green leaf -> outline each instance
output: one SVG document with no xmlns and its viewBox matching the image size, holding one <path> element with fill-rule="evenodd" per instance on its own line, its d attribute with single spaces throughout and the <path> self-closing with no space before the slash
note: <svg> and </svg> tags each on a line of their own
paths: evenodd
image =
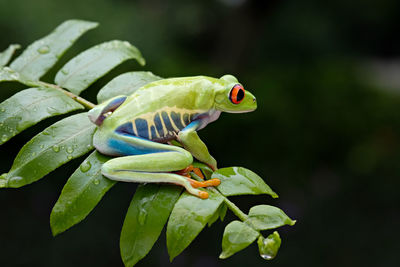
<svg viewBox="0 0 400 267">
<path fill-rule="evenodd" d="M 86 113 L 80 113 L 61 120 L 49 127 L 34 137 L 27 143 L 22 148 L 16 157 L 10 171 L 0 176 L 0 187 L 6 187 L 17 188 L 38 180 L 53 170 L 74 158 L 80 157 L 93 149 L 92 142 L 92 137 L 95 130 L 95 125 L 90 122 Z"/>
<path fill-rule="evenodd" d="M 224 203 L 223 202 L 209 220 L 208 223 L 208 227 L 212 227 L 210 226 L 218 220 L 218 218 L 220 218 L 222 222 L 226 214 L 227 209 L 227 205 Z"/>
<path fill-rule="evenodd" d="M 14 95 L 0 104 L 0 143 L 1 145 L 20 132 L 46 118 L 66 113 L 83 108 L 83 106 L 79 104 L 61 92 L 53 89 L 45 88 L 31 88 L 22 91 Z"/>
<path fill-rule="evenodd" d="M 138 89 L 143 86 L 151 82 L 156 81 L 162 79 L 161 77 L 155 75 L 151 72 L 139 71 L 134 72 L 130 72 L 122 74 L 116 77 L 104 86 L 98 93 L 97 98 L 99 104 L 113 97 L 120 95 L 130 95 Z"/>
<path fill-rule="evenodd" d="M 16 72 L 8 67 L 3 67 L 5 68 L 0 68 L 0 82 L 9 81 L 19 81 L 20 77 L 20 75 Z"/>
<path fill-rule="evenodd" d="M 0 67 L 7 65 L 14 53 L 18 48 L 19 50 L 21 46 L 18 44 L 11 44 L 6 50 L 0 53 Z"/>
<path fill-rule="evenodd" d="M 278 232 L 276 231 L 275 231 L 271 234 L 266 238 L 265 238 L 261 236 L 259 237 L 257 242 L 259 249 L 260 256 L 264 259 L 269 260 L 273 259 L 276 256 L 281 244 L 281 240 Z"/>
<path fill-rule="evenodd" d="M 90 156 L 86 158 L 80 166 L 72 175 L 68 180 L 63 189 L 60 196 L 52 210 L 50 217 L 50 225 L 54 236 L 68 229 L 83 220 L 95 207 L 105 194 L 116 182 L 106 178 L 101 173 L 101 165 L 110 159 L 94 150 Z"/>
<path fill-rule="evenodd" d="M 37 80 L 47 72 L 79 37 L 89 30 L 97 27 L 98 23 L 78 20 L 68 20 L 61 24 L 51 33 L 43 38 L 34 42 L 24 50 L 22 54 L 11 63 L 10 67 L 21 74 L 28 79 Z"/>
<path fill-rule="evenodd" d="M 263 180 L 260 176 L 249 170 L 241 167 L 229 167 L 225 168 L 219 169 L 212 174 L 212 178 L 217 178 L 221 180 L 221 184 L 217 188 L 222 194 L 226 196 L 230 196 L 250 194 L 254 195 L 257 194 L 266 194 L 270 195 L 274 198 L 277 198 L 278 196 Z"/>
<path fill-rule="evenodd" d="M 171 261 L 185 249 L 201 231 L 221 204 L 224 198 L 219 194 L 215 193 L 211 190 L 208 190 L 209 195 L 209 199 L 201 199 L 186 192 L 181 195 L 172 212 L 167 227 L 167 246 Z"/>
<path fill-rule="evenodd" d="M 158 238 L 180 194 L 182 188 L 171 185 L 148 184 L 146 185 L 139 185 L 134 196 L 127 212 L 121 233 L 120 242 L 121 256 L 126 267 L 133 266 L 141 259 L 147 255 Z"/>
<path fill-rule="evenodd" d="M 245 222 L 254 227 L 254 228 L 258 230 L 265 230 L 272 229 L 286 225 L 294 225 L 296 221 L 291 219 L 280 209 L 276 207 L 268 205 L 259 205 L 251 208 L 249 212 L 248 218 Z"/>
<path fill-rule="evenodd" d="M 237 252 L 245 248 L 255 241 L 259 234 L 260 233 L 249 226 L 242 222 L 238 221 L 233 221 L 227 225 L 224 232 L 223 236 L 222 245 L 222 252 L 219 257 L 219 258 L 223 259 L 227 258 L 231 256 Z"/>
<path fill-rule="evenodd" d="M 72 92 L 78 95 L 79 94 L 94 82 L 115 67 L 125 61 L 131 59 L 136 59 L 141 65 L 145 65 L 145 61 L 141 55 L 140 51 L 136 47 L 125 41 L 114 40 L 97 45 L 83 52 L 66 63 L 60 71 L 56 74 L 55 81 L 58 85 L 68 89 Z"/>
</svg>

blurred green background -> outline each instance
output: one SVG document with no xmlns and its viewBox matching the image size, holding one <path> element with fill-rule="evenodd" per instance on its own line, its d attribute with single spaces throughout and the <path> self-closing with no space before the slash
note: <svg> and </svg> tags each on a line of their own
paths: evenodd
<svg viewBox="0 0 400 267">
<path fill-rule="evenodd" d="M 149 70 L 163 77 L 198 75 L 221 76 L 227 73 L 234 74 L 257 98 L 259 107 L 256 112 L 245 114 L 223 114 L 219 120 L 199 133 L 221 166 L 244 166 L 258 173 L 280 196 L 279 200 L 263 196 L 236 197 L 231 199 L 246 211 L 255 204 L 266 203 L 280 207 L 298 222 L 294 227 L 281 227 L 282 246 L 276 259 L 267 263 L 260 257 L 255 244 L 226 260 L 218 260 L 224 226 L 235 217 L 230 213 L 224 221 L 205 229 L 189 247 L 170 264 L 168 259 L 164 234 L 147 257 L 136 266 L 390 266 L 399 266 L 399 241 L 400 135 L 400 2 L 395 0 L 338 0 L 333 2 L 312 0 L 296 1 L 273 0 L 269 1 L 239 0 L 168 1 L 158 0 L 72 0 L 66 1 L 44 0 L 0 0 L 0 51 L 12 43 L 20 43 L 23 47 L 48 33 L 64 20 L 75 18 L 101 22 L 100 27 L 81 38 L 44 79 L 50 81 L 54 78 L 55 70 L 76 54 L 93 45 L 112 39 L 128 40 L 140 49 L 148 63 L 143 69 L 135 62 L 125 62 L 82 94 L 94 102 L 97 90 L 117 74 L 132 70 Z M 40 181 L 17 190 L 0 190 L 0 266 L 123 266 L 119 254 L 119 235 L 125 213 L 137 185 L 119 183 L 104 198 L 86 220 L 56 238 L 52 238 L 49 226 L 49 214 L 67 178 L 79 166 L 80 158 L 59 169 Z M 1 147 L 1 172 L 7 172 L 20 147 L 42 128 L 55 120 L 47 120 L 16 137 Z M 2 100 L 25 87 L 12 83 L 0 84 L 0 95 Z"/>
</svg>

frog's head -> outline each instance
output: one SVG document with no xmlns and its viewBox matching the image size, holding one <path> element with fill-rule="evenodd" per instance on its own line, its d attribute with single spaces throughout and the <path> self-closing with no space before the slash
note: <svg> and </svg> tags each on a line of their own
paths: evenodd
<svg viewBox="0 0 400 267">
<path fill-rule="evenodd" d="M 244 89 L 243 87 L 234 76 L 230 75 L 225 75 L 220 78 L 224 88 L 217 90 L 215 98 L 215 105 L 216 109 L 226 112 L 233 113 L 241 113 L 254 111 L 257 107 L 256 99 L 254 95 Z"/>
</svg>

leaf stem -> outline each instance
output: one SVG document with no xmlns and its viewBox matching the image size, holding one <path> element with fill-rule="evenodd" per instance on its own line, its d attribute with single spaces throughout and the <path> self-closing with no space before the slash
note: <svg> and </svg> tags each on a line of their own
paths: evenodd
<svg viewBox="0 0 400 267">
<path fill-rule="evenodd" d="M 237 206 L 232 202 L 229 199 L 216 189 L 214 188 L 209 188 L 214 192 L 220 194 L 224 199 L 225 204 L 226 204 L 231 211 L 243 222 L 247 220 L 248 216 L 242 211 L 241 211 L 239 207 Z"/>
<path fill-rule="evenodd" d="M 91 102 L 66 90 L 59 86 L 52 84 L 40 81 L 38 83 L 44 86 L 56 89 L 62 92 L 77 102 L 81 104 L 86 107 L 86 108 L 91 109 L 95 107 L 95 106 L 96 105 Z"/>
<path fill-rule="evenodd" d="M 30 86 L 41 87 L 45 87 L 55 89 L 60 91 L 77 102 L 81 104 L 85 107 L 89 109 L 91 109 L 95 107 L 95 104 L 83 98 L 72 93 L 57 85 L 44 82 L 40 81 L 25 81 L 24 83 Z"/>
</svg>

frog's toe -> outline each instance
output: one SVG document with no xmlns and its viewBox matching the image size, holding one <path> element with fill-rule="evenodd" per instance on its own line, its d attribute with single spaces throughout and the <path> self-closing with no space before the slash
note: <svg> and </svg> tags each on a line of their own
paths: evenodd
<svg viewBox="0 0 400 267">
<path fill-rule="evenodd" d="M 220 180 L 216 178 L 210 179 L 211 180 L 201 181 L 197 181 L 190 178 L 187 178 L 187 179 L 190 183 L 192 187 L 196 188 L 203 187 L 218 186 L 220 184 Z"/>
<path fill-rule="evenodd" d="M 205 179 L 205 176 L 203 172 L 200 168 L 196 168 L 192 165 L 189 165 L 189 166 L 182 170 L 175 172 L 177 174 L 187 177 L 191 177 L 189 173 L 192 172 L 196 174 L 196 175 L 202 179 Z"/>
</svg>

